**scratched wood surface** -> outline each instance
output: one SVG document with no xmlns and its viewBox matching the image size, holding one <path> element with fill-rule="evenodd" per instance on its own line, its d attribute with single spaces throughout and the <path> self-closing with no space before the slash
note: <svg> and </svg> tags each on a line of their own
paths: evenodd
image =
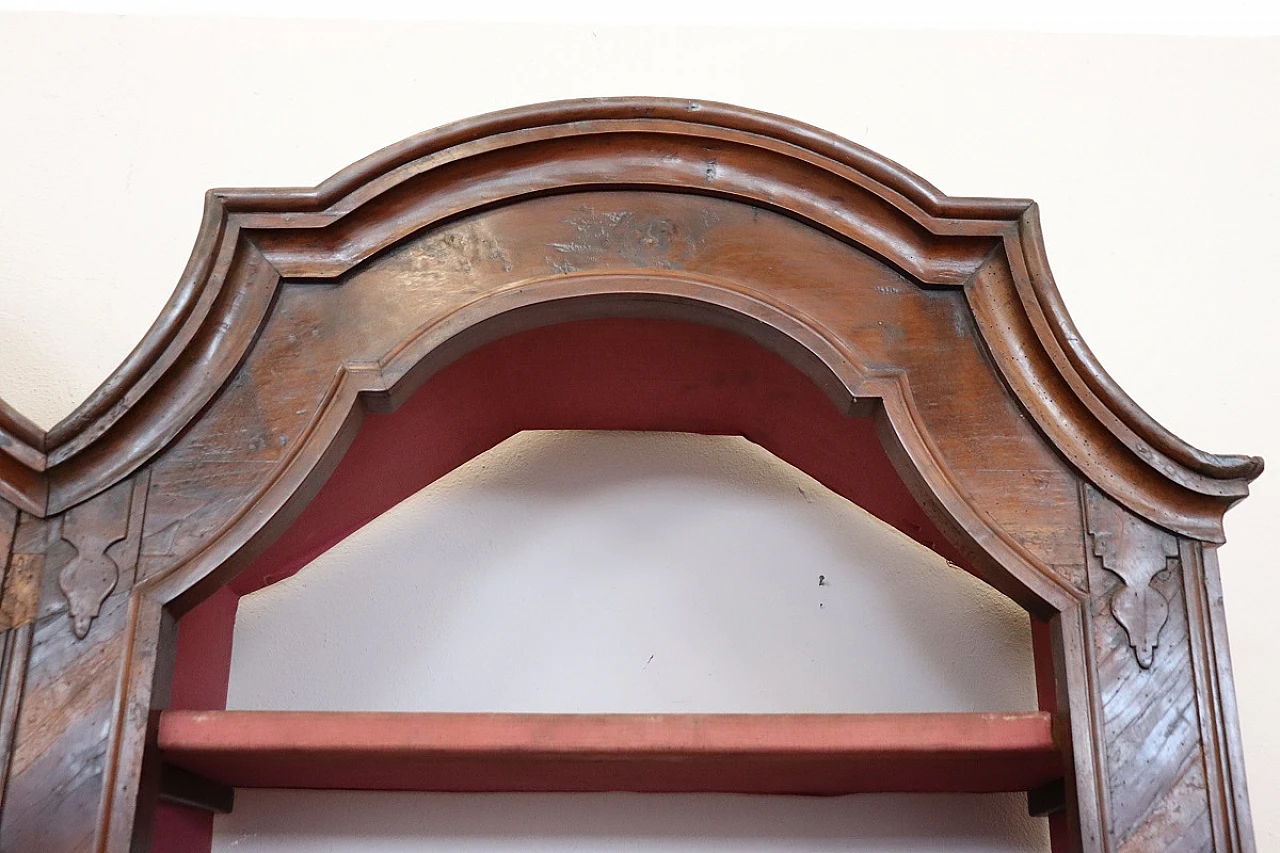
<svg viewBox="0 0 1280 853">
<path fill-rule="evenodd" d="M 4 555 L 0 741 L 4 748 L 0 851 L 148 850 L 159 783 L 156 721 L 171 699 L 179 620 L 253 564 L 307 509 L 358 434 L 365 412 L 411 413 L 444 370 L 531 330 L 597 320 L 694 323 L 730 333 L 782 360 L 844 417 L 868 424 L 906 487 L 949 553 L 1047 623 L 1040 658 L 1052 671 L 1042 695 L 1054 717 L 1067 770 L 1066 811 L 1055 827 L 1055 844 L 1070 851 L 1253 850 L 1214 554 L 1226 509 L 1245 496 L 1262 460 L 1202 453 L 1155 424 L 1098 366 L 1067 317 L 1045 261 L 1035 206 L 1026 200 L 950 199 L 896 164 L 811 127 L 733 107 L 683 101 L 627 99 L 540 105 L 460 123 L 386 148 L 312 190 L 213 191 L 191 261 L 170 304 L 137 350 L 78 411 L 45 433 L 0 402 L 0 554 Z M 820 480 L 849 479 L 832 456 L 811 458 L 805 469 Z M 663 378 L 637 369 L 618 382 L 654 395 Z M 546 376 L 519 375 L 531 399 L 558 386 Z M 483 388 L 457 401 L 462 412 L 486 413 Z M 404 447 L 385 442 L 383 458 L 407 460 Z"/>
</svg>

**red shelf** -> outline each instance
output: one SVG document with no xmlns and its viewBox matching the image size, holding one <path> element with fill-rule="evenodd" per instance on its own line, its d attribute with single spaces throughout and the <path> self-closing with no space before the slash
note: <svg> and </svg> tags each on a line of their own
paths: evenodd
<svg viewBox="0 0 1280 853">
<path fill-rule="evenodd" d="M 864 792 L 1026 791 L 1062 777 L 1062 761 L 1048 713 L 982 714 L 786 715 L 607 715 L 216 711 L 169 711 L 161 715 L 159 746 L 167 762 L 222 784 L 242 787 L 488 792 L 566 792 L 621 791 L 839 795 Z"/>
</svg>

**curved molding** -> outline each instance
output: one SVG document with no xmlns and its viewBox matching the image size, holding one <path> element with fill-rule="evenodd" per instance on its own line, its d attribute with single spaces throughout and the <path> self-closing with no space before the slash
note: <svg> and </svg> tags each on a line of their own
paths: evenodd
<svg viewBox="0 0 1280 853">
<path fill-rule="evenodd" d="M 846 412 L 860 399 L 880 399 L 895 441 L 977 556 L 976 567 L 985 580 L 1036 613 L 1052 614 L 1078 604 L 1086 596 L 994 522 L 967 489 L 936 446 L 914 400 L 908 377 L 902 369 L 872 368 L 861 361 L 831 329 L 762 293 L 731 281 L 673 273 L 596 274 L 589 273 L 521 281 L 484 294 L 423 327 L 379 363 L 345 363 L 324 396 L 309 434 L 258 493 L 247 497 L 239 512 L 197 555 L 140 585 L 168 604 L 198 585 L 216 585 L 239 566 L 228 563 L 253 538 L 290 515 L 289 503 L 310 492 L 302 486 L 309 478 L 325 479 L 347 445 L 361 394 L 404 399 L 430 374 L 485 343 L 548 323 L 603 317 L 682 317 L 739 331 L 753 326 L 750 337 L 764 340 L 783 357 L 791 361 Z M 307 452 L 308 447 L 326 448 L 324 453 Z"/>
<path fill-rule="evenodd" d="M 414 233 L 472 212 L 546 195 L 614 189 L 642 189 L 719 197 L 784 215 L 876 256 L 924 288 L 964 288 L 984 339 L 1004 379 L 1040 429 L 1082 475 L 1122 505 L 1166 529 L 1211 542 L 1222 542 L 1221 517 L 1263 468 L 1260 458 L 1202 453 L 1162 428 L 1117 387 L 1078 337 L 1049 272 L 1035 209 L 1027 200 L 949 198 L 910 171 L 857 145 L 796 122 L 731 106 L 677 100 L 603 99 L 536 105 L 465 121 L 405 140 L 362 160 L 312 189 L 210 191 L 199 236 L 176 292 L 142 342 L 90 398 L 47 434 L 0 402 L 0 493 L 25 511 L 40 516 L 61 512 L 108 489 L 162 451 L 197 418 L 252 348 L 282 281 L 333 281 Z M 1007 282 L 1018 296 L 1009 301 L 995 292 Z"/>
</svg>

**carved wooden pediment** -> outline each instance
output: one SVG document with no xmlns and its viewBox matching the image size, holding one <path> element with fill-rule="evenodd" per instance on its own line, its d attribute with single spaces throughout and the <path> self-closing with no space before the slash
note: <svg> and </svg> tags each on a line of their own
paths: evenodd
<svg viewBox="0 0 1280 853">
<path fill-rule="evenodd" d="M 123 850 L 145 846 L 159 787 L 158 711 L 170 707 L 178 618 L 192 647 L 222 629 L 190 628 L 229 598 L 290 571 L 374 514 L 512 431 L 541 425 L 743 433 L 973 571 L 1022 604 L 1036 620 L 1043 712 L 1051 714 L 1066 794 L 1053 829 L 1064 850 L 1252 850 L 1214 550 L 1223 541 L 1222 516 L 1263 468 L 1260 458 L 1204 454 L 1161 428 L 1114 384 L 1079 338 L 1049 272 L 1033 202 L 948 197 L 902 167 L 845 140 L 789 120 L 724 105 L 659 99 L 604 99 L 539 105 L 461 122 L 387 147 L 312 189 L 210 191 L 198 240 L 174 297 L 129 359 L 71 416 L 45 433 L 0 402 L 0 554 L 5 555 L 3 689 L 0 722 L 6 757 L 0 845 L 4 850 Z"/>
</svg>

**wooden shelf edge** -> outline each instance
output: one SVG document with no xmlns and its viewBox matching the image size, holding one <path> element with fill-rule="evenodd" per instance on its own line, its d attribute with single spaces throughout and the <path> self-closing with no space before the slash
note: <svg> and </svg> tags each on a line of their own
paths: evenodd
<svg viewBox="0 0 1280 853">
<path fill-rule="evenodd" d="M 867 792 L 1026 791 L 1062 778 L 1062 758 L 1053 736 L 1052 715 L 1043 712 L 1011 713 L 720 715 L 419 713 L 230 711 L 168 711 L 161 715 L 158 740 L 165 762 L 228 786 L 251 787 L 482 792 L 511 791 L 657 791 L 836 795 Z"/>
</svg>

